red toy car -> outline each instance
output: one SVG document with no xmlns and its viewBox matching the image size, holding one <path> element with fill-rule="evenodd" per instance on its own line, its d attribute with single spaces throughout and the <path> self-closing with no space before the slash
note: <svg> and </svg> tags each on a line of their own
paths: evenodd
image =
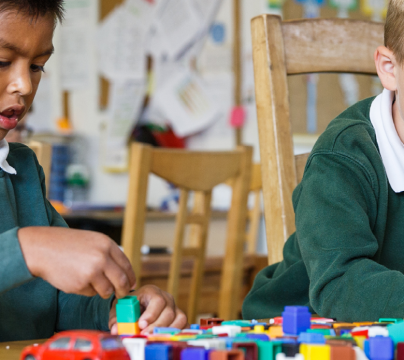
<svg viewBox="0 0 404 360">
<path fill-rule="evenodd" d="M 75 330 L 60 332 L 41 345 L 25 347 L 20 358 L 22 360 L 101 360 L 131 360 L 119 337 L 113 336 L 106 332 L 87 330 Z"/>
</svg>

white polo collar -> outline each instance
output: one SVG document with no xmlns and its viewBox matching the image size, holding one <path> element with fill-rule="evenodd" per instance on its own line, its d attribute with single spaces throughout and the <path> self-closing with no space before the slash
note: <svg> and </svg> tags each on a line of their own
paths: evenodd
<svg viewBox="0 0 404 360">
<path fill-rule="evenodd" d="M 393 190 L 397 193 L 404 191 L 404 145 L 397 133 L 393 120 L 392 113 L 392 106 L 394 98 L 394 92 L 384 89 L 382 93 L 375 98 L 371 105 L 370 112 L 370 118 L 376 133 L 376 137 L 381 156 L 387 175 L 388 180 Z"/>
<path fill-rule="evenodd" d="M 4 139 L 0 141 L 0 168 L 4 171 L 8 173 L 13 175 L 17 174 L 16 170 L 8 164 L 7 159 L 9 152 L 9 146 L 8 142 Z"/>
</svg>

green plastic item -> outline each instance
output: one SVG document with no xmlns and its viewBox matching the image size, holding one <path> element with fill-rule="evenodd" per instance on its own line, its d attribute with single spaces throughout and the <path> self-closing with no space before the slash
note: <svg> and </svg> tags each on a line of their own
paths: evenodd
<svg viewBox="0 0 404 360">
<path fill-rule="evenodd" d="M 306 332 L 309 333 L 317 333 L 322 334 L 326 336 L 327 335 L 331 335 L 331 330 L 329 329 L 307 329 Z"/>
<path fill-rule="evenodd" d="M 395 323 L 393 324 L 399 323 L 404 321 L 403 319 L 399 318 L 381 318 L 377 321 L 380 323 Z"/>
<path fill-rule="evenodd" d="M 195 339 L 209 339 L 216 338 L 216 336 L 211 334 L 200 334 L 196 336 Z"/>
<path fill-rule="evenodd" d="M 400 323 L 392 324 L 388 325 L 387 328 L 389 335 L 392 339 L 395 345 L 397 345 L 398 342 L 404 342 L 404 322 L 398 322 Z"/>
<path fill-rule="evenodd" d="M 275 360 L 277 354 L 282 352 L 282 342 L 274 341 L 265 341 L 257 340 L 256 343 L 258 347 L 258 360 Z"/>
<path fill-rule="evenodd" d="M 250 321 L 242 320 L 233 320 L 229 321 L 224 321 L 220 324 L 223 326 L 224 325 L 231 325 L 243 327 L 247 327 L 251 326 L 251 322 Z"/>
<path fill-rule="evenodd" d="M 136 296 L 128 296 L 119 300 L 116 306 L 117 322 L 120 323 L 134 323 L 138 321 L 140 317 L 140 304 Z"/>
</svg>

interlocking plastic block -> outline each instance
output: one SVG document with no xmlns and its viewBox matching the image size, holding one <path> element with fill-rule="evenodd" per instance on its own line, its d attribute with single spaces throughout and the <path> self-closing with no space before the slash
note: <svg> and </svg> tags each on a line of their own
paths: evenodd
<svg viewBox="0 0 404 360">
<path fill-rule="evenodd" d="M 318 328 L 316 329 L 311 328 L 306 330 L 307 333 L 317 333 L 322 334 L 326 336 L 335 336 L 336 334 L 334 330 L 332 329 L 320 329 Z"/>
<path fill-rule="evenodd" d="M 145 351 L 145 360 L 172 360 L 172 346 L 167 344 L 151 344 L 146 346 Z"/>
<path fill-rule="evenodd" d="M 398 322 L 400 323 L 392 324 L 388 325 L 387 328 L 389 335 L 392 339 L 395 345 L 396 344 L 399 342 L 404 342 L 404 322 Z"/>
<path fill-rule="evenodd" d="M 324 335 L 315 333 L 308 333 L 304 332 L 299 334 L 298 341 L 299 343 L 312 344 L 325 344 L 325 339 Z"/>
<path fill-rule="evenodd" d="M 222 326 L 216 326 L 212 327 L 212 333 L 216 335 L 221 334 L 225 334 L 227 333 L 229 337 L 233 337 L 237 335 L 239 332 L 240 334 L 242 330 L 240 326 L 232 325 L 226 325 Z"/>
<path fill-rule="evenodd" d="M 268 334 L 271 339 L 281 337 L 284 335 L 282 328 L 282 326 L 271 326 L 268 331 Z"/>
<path fill-rule="evenodd" d="M 181 360 L 209 360 L 209 356 L 210 350 L 203 349 L 197 348 L 187 348 L 182 351 L 181 356 Z"/>
<path fill-rule="evenodd" d="M 247 360 L 257 360 L 258 356 L 258 348 L 256 343 L 252 342 L 234 342 L 233 344 L 233 348 L 242 350 L 244 353 L 244 359 Z"/>
<path fill-rule="evenodd" d="M 260 334 L 249 333 L 245 334 L 245 336 L 246 338 L 254 341 L 258 340 L 265 341 L 269 341 L 270 339 L 268 335 L 266 334 Z"/>
<path fill-rule="evenodd" d="M 170 334 L 174 335 L 177 334 L 181 332 L 181 329 L 176 328 L 164 327 L 155 327 L 153 330 L 153 334 Z"/>
<path fill-rule="evenodd" d="M 244 360 L 244 355 L 243 351 L 233 349 L 235 350 L 213 350 L 209 355 L 209 360 Z"/>
<path fill-rule="evenodd" d="M 377 321 L 380 323 L 396 323 L 403 322 L 404 320 L 404 319 L 400 318 L 381 318 Z"/>
<path fill-rule="evenodd" d="M 355 352 L 352 346 L 331 346 L 331 360 L 356 360 L 356 357 Z"/>
<path fill-rule="evenodd" d="M 383 336 L 389 336 L 389 333 L 386 327 L 382 326 L 370 326 L 368 330 L 368 337 Z"/>
<path fill-rule="evenodd" d="M 203 347 L 208 350 L 210 349 L 221 350 L 225 350 L 226 348 L 226 341 L 222 339 L 218 339 L 216 338 L 214 339 L 199 339 L 187 341 L 187 344 L 191 346 L 202 347 Z"/>
<path fill-rule="evenodd" d="M 200 326 L 203 327 L 211 327 L 220 325 L 224 320 L 220 318 L 204 318 L 200 319 Z"/>
<path fill-rule="evenodd" d="M 353 348 L 355 352 L 356 360 L 369 360 L 369 359 L 365 354 L 363 350 L 359 347 L 358 346 L 354 346 Z"/>
<path fill-rule="evenodd" d="M 283 353 L 280 353 L 276 355 L 276 360 L 304 360 L 304 356 L 302 354 L 298 353 L 291 357 L 287 356 Z"/>
<path fill-rule="evenodd" d="M 394 357 L 394 346 L 393 342 L 390 337 L 377 336 L 369 339 L 369 356 L 371 360 L 392 360 Z"/>
<path fill-rule="evenodd" d="M 122 342 L 128 352 L 131 359 L 141 360 L 145 360 L 145 349 L 147 341 L 147 339 L 143 338 L 123 338 Z"/>
<path fill-rule="evenodd" d="M 351 347 L 356 346 L 356 342 L 352 339 L 337 337 L 333 337 L 331 338 L 327 338 L 326 340 L 326 344 L 332 346 L 349 346 Z"/>
<path fill-rule="evenodd" d="M 256 341 L 256 343 L 258 347 L 258 360 L 275 360 L 277 354 L 281 353 L 282 351 L 282 343 L 278 341 L 269 341 L 271 342 L 263 341 Z"/>
<path fill-rule="evenodd" d="M 331 356 L 331 347 L 328 345 L 323 345 L 305 344 L 301 344 L 300 348 L 300 352 L 304 357 L 305 360 L 330 360 Z"/>
<path fill-rule="evenodd" d="M 297 335 L 304 332 L 308 329 L 310 329 L 311 323 L 310 321 L 311 317 L 308 307 L 302 306 L 286 306 L 285 310 L 282 314 L 283 322 L 282 327 L 283 325 L 283 331 L 284 333 Z"/>
<path fill-rule="evenodd" d="M 404 342 L 399 342 L 396 347 L 396 360 L 404 360 Z"/>
<path fill-rule="evenodd" d="M 119 323 L 133 323 L 137 322 L 140 317 L 140 304 L 136 296 L 128 296 L 118 300 L 116 307 L 117 321 Z"/>
<path fill-rule="evenodd" d="M 200 328 L 200 325 L 198 324 L 191 324 L 190 327 L 190 329 L 197 330 L 201 329 Z"/>
<path fill-rule="evenodd" d="M 284 353 L 286 357 L 293 357 L 297 354 L 299 353 L 299 349 L 300 345 L 296 342 L 290 342 L 288 343 L 282 343 L 282 353 Z"/>
<path fill-rule="evenodd" d="M 246 320 L 233 320 L 231 321 L 224 321 L 220 324 L 223 326 L 224 325 L 231 325 L 243 327 L 249 327 L 251 326 L 251 322 Z"/>
<path fill-rule="evenodd" d="M 118 321 L 117 325 L 118 329 L 118 334 L 121 335 L 139 335 L 140 333 L 140 329 L 138 323 L 139 322 L 131 323 L 119 323 Z"/>
</svg>

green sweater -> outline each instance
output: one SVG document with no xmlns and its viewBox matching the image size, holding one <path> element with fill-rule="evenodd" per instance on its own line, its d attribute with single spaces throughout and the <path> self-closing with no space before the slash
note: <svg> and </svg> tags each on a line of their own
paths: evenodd
<svg viewBox="0 0 404 360">
<path fill-rule="evenodd" d="M 314 313 L 344 321 L 377 320 L 382 317 L 404 318 L 404 212 L 404 193 L 395 193 L 390 187 L 378 148 L 374 129 L 369 118 L 370 105 L 375 98 L 368 98 L 349 108 L 330 123 L 315 145 L 307 163 L 303 179 L 293 193 L 293 203 L 296 216 L 296 231 L 286 242 L 283 252 L 284 260 L 280 263 L 267 267 L 257 275 L 254 284 L 243 305 L 243 316 L 249 319 L 279 316 L 285 305 L 307 305 Z"/>
<path fill-rule="evenodd" d="M 66 294 L 56 289 L 40 278 L 35 278 L 30 274 L 23 257 L 17 236 L 17 232 L 19 228 L 30 226 L 54 226 L 67 227 L 66 223 L 47 200 L 45 196 L 44 173 L 38 162 L 34 153 L 27 147 L 21 144 L 10 143 L 10 150 L 7 160 L 10 165 L 16 169 L 18 175 L 10 175 L 0 169 L 0 252 L 1 256 L 0 267 L 0 342 L 14 340 L 47 338 L 53 335 L 55 331 L 82 328 L 108 330 L 108 321 L 112 298 L 108 300 L 104 300 L 97 296 L 92 298 Z"/>
</svg>

